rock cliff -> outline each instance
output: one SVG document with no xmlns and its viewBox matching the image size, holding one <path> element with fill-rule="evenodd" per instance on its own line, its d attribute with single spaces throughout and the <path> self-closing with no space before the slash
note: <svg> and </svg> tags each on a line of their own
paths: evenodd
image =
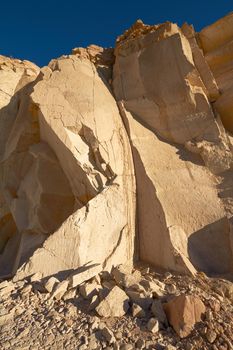
<svg viewBox="0 0 233 350">
<path fill-rule="evenodd" d="M 0 277 L 18 280 L 39 272 L 45 277 L 53 275 L 67 276 L 76 271 L 90 278 L 103 270 L 111 270 L 112 266 L 122 264 L 132 266 L 138 259 L 161 269 L 192 275 L 201 270 L 211 276 L 215 275 L 228 277 L 233 274 L 233 95 L 233 14 L 230 14 L 196 34 L 194 27 L 186 23 L 180 28 L 175 24 L 168 22 L 150 27 L 139 20 L 116 40 L 115 49 L 105 49 L 92 45 L 87 48 L 74 48 L 72 53 L 53 60 L 41 69 L 30 62 L 0 56 Z"/>
</svg>

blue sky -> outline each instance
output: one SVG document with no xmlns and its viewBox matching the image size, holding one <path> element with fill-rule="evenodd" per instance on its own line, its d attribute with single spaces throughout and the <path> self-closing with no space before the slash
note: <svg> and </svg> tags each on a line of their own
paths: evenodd
<svg viewBox="0 0 233 350">
<path fill-rule="evenodd" d="M 112 0 L 105 1 L 81 0 L 46 0 L 37 1 L 21 0 L 2 1 L 1 6 L 0 31 L 0 54 L 11 56 L 22 59 L 28 59 L 41 66 L 46 65 L 51 59 L 71 52 L 72 47 L 85 46 L 92 44 L 97 44 L 105 47 L 114 46 L 115 38 L 136 21 L 140 17 L 144 23 L 151 24 L 161 23 L 167 20 L 175 22 L 181 25 L 185 21 L 193 24 L 197 31 L 233 10 L 233 1 L 199 0 L 194 1 L 156 0 L 136 0 L 132 1 Z"/>
</svg>

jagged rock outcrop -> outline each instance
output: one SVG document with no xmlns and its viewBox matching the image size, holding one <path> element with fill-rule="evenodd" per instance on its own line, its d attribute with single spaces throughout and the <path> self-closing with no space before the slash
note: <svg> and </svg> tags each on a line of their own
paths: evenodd
<svg viewBox="0 0 233 350">
<path fill-rule="evenodd" d="M 71 54 L 52 60 L 47 67 L 40 69 L 29 62 L 0 57 L 0 265 L 1 278 L 15 275 L 15 281 L 40 271 L 43 277 L 57 274 L 61 276 L 79 272 L 79 282 L 121 263 L 131 266 L 134 260 L 140 259 L 160 268 L 193 275 L 200 269 L 208 274 L 229 275 L 233 273 L 233 230 L 232 226 L 233 208 L 232 198 L 233 194 L 232 110 L 231 94 L 232 52 L 232 13 L 197 34 L 192 26 L 185 24 L 180 28 L 175 24 L 168 22 L 160 25 L 148 26 L 139 20 L 128 30 L 117 38 L 115 50 L 102 48 L 92 45 L 87 48 L 74 48 Z"/>
<path fill-rule="evenodd" d="M 84 57 L 71 56 L 52 61 L 49 67 L 45 67 L 33 84 L 33 90 L 28 97 L 23 92 L 19 98 L 20 106 L 17 112 L 7 140 L 6 149 L 2 157 L 2 188 L 19 233 L 18 266 L 22 266 L 17 273 L 18 278 L 40 271 L 45 276 L 60 272 L 66 272 L 81 266 L 101 265 L 101 269 L 120 261 L 132 263 L 134 242 L 134 192 L 134 176 L 129 142 L 115 101 L 108 89 L 107 83 L 100 78 L 94 64 Z M 42 237 L 34 252 L 30 251 L 30 259 L 27 253 L 33 242 L 38 242 L 38 237 Z M 33 123 L 37 125 L 37 133 L 34 134 Z"/>
</svg>

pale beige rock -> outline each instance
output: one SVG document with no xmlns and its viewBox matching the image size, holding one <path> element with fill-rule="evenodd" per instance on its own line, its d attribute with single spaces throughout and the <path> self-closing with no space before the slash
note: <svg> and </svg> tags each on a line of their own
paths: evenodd
<svg viewBox="0 0 233 350">
<path fill-rule="evenodd" d="M 63 271 L 64 277 L 71 270 L 76 269 L 90 263 L 100 265 L 102 269 L 111 269 L 113 264 L 126 262 L 132 265 L 134 247 L 135 197 L 134 172 L 129 142 L 115 101 L 101 73 L 95 65 L 86 58 L 72 55 L 51 62 L 48 67 L 43 68 L 29 97 L 23 99 L 15 122 L 11 128 L 4 157 L 3 172 L 3 185 L 8 202 L 19 232 L 18 243 L 15 254 L 18 257 L 14 267 L 20 266 L 16 279 L 21 279 L 38 271 L 45 277 Z M 33 138 L 32 121 L 37 126 L 35 132 L 37 139 Z M 25 137 L 25 145 L 17 142 Z M 25 152 L 18 153 L 23 145 Z M 13 182 L 13 187 L 9 193 L 9 188 Z M 17 182 L 14 174 L 18 174 Z"/>
<path fill-rule="evenodd" d="M 59 284 L 60 281 L 56 278 L 54 277 L 50 277 L 46 282 L 44 285 L 45 289 L 50 293 L 51 293 L 56 285 Z"/>
<path fill-rule="evenodd" d="M 139 20 L 117 39 L 114 58 L 113 50 L 91 45 L 86 48 L 75 48 L 72 53 L 53 60 L 41 70 L 31 63 L 0 56 L 0 278 L 8 278 L 15 274 L 14 281 L 22 280 L 39 272 L 43 279 L 56 274 L 61 279 L 70 276 L 70 288 L 74 288 L 97 275 L 103 270 L 109 271 L 116 265 L 129 266 L 129 272 L 119 271 L 114 276 L 116 283 L 134 293 L 139 293 L 149 306 L 145 290 L 138 288 L 141 277 L 137 271 L 132 273 L 133 260 L 139 258 L 155 266 L 194 276 L 199 269 L 208 274 L 229 275 L 233 272 L 232 203 L 233 186 L 232 177 L 233 152 L 232 141 L 222 124 L 232 133 L 232 64 L 233 50 L 232 13 L 196 34 L 192 26 L 185 24 L 181 29 L 171 22 L 150 26 Z M 163 296 L 163 292 L 156 287 L 147 289 L 148 295 Z M 102 295 L 115 286 L 107 279 L 103 284 Z"/>
<path fill-rule="evenodd" d="M 176 297 L 164 305 L 164 308 L 169 322 L 179 336 L 183 338 L 189 335 L 193 329 L 196 323 L 201 321 L 201 319 L 205 312 L 205 306 L 201 300 L 197 297 L 189 295 L 181 295 Z"/>
<path fill-rule="evenodd" d="M 39 272 L 38 272 L 34 274 L 30 277 L 30 282 L 37 282 L 41 280 L 42 276 L 43 275 Z"/>
<path fill-rule="evenodd" d="M 118 285 L 122 286 L 127 288 L 135 284 L 139 283 L 140 279 L 141 281 L 141 276 L 140 271 L 135 270 L 133 273 L 131 267 L 121 265 L 117 265 L 119 266 L 113 268 L 111 272 L 111 273 L 115 280 Z"/>
<path fill-rule="evenodd" d="M 164 284 L 159 282 L 160 281 L 151 281 L 143 279 L 143 280 L 140 281 L 140 283 L 144 288 L 146 291 L 151 292 L 158 297 L 162 297 L 164 295 L 165 291 L 165 286 Z"/>
<path fill-rule="evenodd" d="M 2 314 L 0 316 L 0 326 L 2 326 L 6 325 L 6 324 L 11 322 L 14 318 L 14 310 L 9 311 L 8 313 Z"/>
<path fill-rule="evenodd" d="M 157 319 L 156 318 L 152 318 L 148 321 L 147 326 L 148 330 L 153 333 L 157 333 L 159 330 L 159 323 Z"/>
<path fill-rule="evenodd" d="M 115 50 L 116 60 L 114 67 L 113 82 L 114 91 L 131 143 L 137 182 L 137 206 L 140 258 L 154 265 L 164 268 L 194 275 L 197 268 L 210 273 L 228 271 L 232 271 L 232 250 L 230 246 L 229 222 L 226 218 L 226 213 L 218 197 L 216 182 L 211 172 L 219 174 L 230 169 L 233 160 L 228 138 L 219 121 L 214 117 L 214 113 L 205 93 L 207 89 L 204 85 L 193 60 L 192 50 L 188 40 L 176 25 L 167 23 L 152 30 L 149 34 L 139 35 L 127 40 L 120 41 Z M 201 240 L 205 236 L 205 243 Z M 216 240 L 211 239 L 215 236 Z"/>
<path fill-rule="evenodd" d="M 97 294 L 98 291 L 101 287 L 95 283 L 85 283 L 79 287 L 79 291 L 82 296 L 87 299 L 91 299 L 94 294 Z"/>
<path fill-rule="evenodd" d="M 124 315 L 128 311 L 129 305 L 129 299 L 125 292 L 117 286 L 115 286 L 104 299 L 100 303 L 96 308 L 97 313 L 101 316 L 104 317 L 120 317 Z"/>
<path fill-rule="evenodd" d="M 54 299 L 60 300 L 67 290 L 68 289 L 69 281 L 65 280 L 61 282 L 59 282 L 59 283 L 55 285 L 54 290 L 53 288 L 51 298 L 56 298 Z"/>
<path fill-rule="evenodd" d="M 65 292 L 65 293 L 62 297 L 62 299 L 66 301 L 67 300 L 74 299 L 76 295 L 76 288 L 72 288 L 74 289 L 71 289 Z"/>
<path fill-rule="evenodd" d="M 132 309 L 132 316 L 135 317 L 140 318 L 144 318 L 146 315 L 145 311 L 137 304 L 134 304 L 133 302 Z"/>
<path fill-rule="evenodd" d="M 1 298 L 5 298 L 8 297 L 11 292 L 15 290 L 15 284 L 10 281 L 6 283 L 4 281 L 3 284 L 0 285 L 0 296 Z"/>
<path fill-rule="evenodd" d="M 198 45 L 195 31 L 192 25 L 189 26 L 186 22 L 182 27 L 182 31 L 189 41 L 193 56 L 193 59 L 196 67 L 205 86 L 206 90 L 205 92 L 211 102 L 215 101 L 220 95 L 219 89 L 212 72 L 206 60 L 202 51 Z"/>
<path fill-rule="evenodd" d="M 98 265 L 92 265 L 88 266 L 88 265 L 84 268 L 80 269 L 80 271 L 78 271 L 71 276 L 70 275 L 69 281 L 70 279 L 70 287 L 73 288 L 79 286 L 81 283 L 89 280 L 95 276 L 98 275 L 99 272 L 101 272 L 102 268 L 101 266 L 97 264 Z"/>
<path fill-rule="evenodd" d="M 95 309 L 99 304 L 100 303 L 100 299 L 99 299 L 98 295 L 94 295 L 91 300 L 91 301 L 89 305 L 89 310 L 91 311 Z"/>
</svg>

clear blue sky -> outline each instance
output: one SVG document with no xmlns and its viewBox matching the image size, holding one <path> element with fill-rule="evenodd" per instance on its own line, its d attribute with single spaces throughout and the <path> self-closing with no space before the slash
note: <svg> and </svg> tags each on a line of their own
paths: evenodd
<svg viewBox="0 0 233 350">
<path fill-rule="evenodd" d="M 175 22 L 181 25 L 184 21 L 194 24 L 197 31 L 233 10 L 233 0 L 199 0 L 193 1 L 159 0 L 110 0 L 106 1 L 96 0 L 44 0 L 38 1 L 30 0 L 9 0 L 1 2 L 0 33 L 0 54 L 31 60 L 40 66 L 46 65 L 51 59 L 70 52 L 73 47 L 95 44 L 106 47 L 113 46 L 116 37 L 120 34 L 139 18 L 148 24 L 154 24 L 161 23 L 167 20 Z"/>
</svg>

